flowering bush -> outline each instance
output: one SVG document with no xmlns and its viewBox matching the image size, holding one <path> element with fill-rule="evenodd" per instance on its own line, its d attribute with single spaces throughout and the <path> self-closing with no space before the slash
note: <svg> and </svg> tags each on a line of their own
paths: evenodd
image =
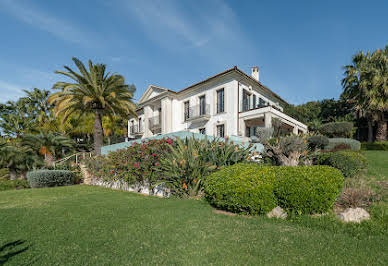
<svg viewBox="0 0 388 266">
<path fill-rule="evenodd" d="M 91 172 L 94 178 L 101 179 L 105 181 L 115 181 L 119 180 L 132 185 L 136 184 L 141 185 L 147 184 L 153 187 L 158 178 L 156 174 L 156 169 L 160 163 L 160 157 L 164 155 L 164 151 L 168 149 L 167 146 L 175 145 L 175 141 L 169 138 L 170 139 L 151 140 L 140 143 L 135 143 L 128 148 L 112 152 L 107 155 L 103 155 L 89 159 L 87 162 L 87 166 Z"/>
<path fill-rule="evenodd" d="M 249 148 L 242 148 L 227 140 L 223 141 L 217 140 L 210 141 L 206 139 L 200 140 L 193 138 L 187 138 L 183 140 L 162 139 L 160 140 L 150 140 L 146 142 L 136 143 L 126 149 L 111 152 L 109 155 L 92 158 L 87 162 L 87 167 L 91 170 L 93 177 L 107 181 L 121 181 L 131 185 L 149 185 L 151 189 L 160 184 L 168 187 L 173 195 L 182 197 L 187 196 L 196 196 L 202 192 L 203 186 L 203 182 L 210 173 L 217 169 L 240 162 L 247 161 L 249 154 Z"/>
</svg>

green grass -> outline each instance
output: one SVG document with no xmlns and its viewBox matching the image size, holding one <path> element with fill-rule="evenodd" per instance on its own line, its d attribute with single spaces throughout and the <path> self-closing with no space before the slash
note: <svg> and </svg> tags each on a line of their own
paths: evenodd
<svg viewBox="0 0 388 266">
<path fill-rule="evenodd" d="M 32 261 L 36 265 L 107 265 L 152 264 L 189 264 L 193 265 L 206 264 L 311 264 L 386 264 L 388 260 L 388 234 L 368 231 L 368 226 L 360 225 L 350 228 L 332 220 L 332 217 L 312 218 L 305 217 L 295 220 L 278 221 L 260 217 L 227 216 L 213 213 L 212 209 L 206 202 L 199 200 L 162 199 L 95 187 L 78 185 L 67 187 L 0 192 L 0 247 L 8 243 L 20 240 L 26 242 L 11 247 L 0 252 L 3 260 L 7 259 L 4 255 L 21 250 L 23 251 L 8 258 L 9 265 L 22 265 Z"/>
<path fill-rule="evenodd" d="M 311 265 L 334 264 L 343 265 L 388 264 L 388 205 L 385 200 L 371 208 L 372 220 L 358 224 L 342 224 L 332 214 L 317 218 L 307 216 L 297 217 L 287 220 L 273 220 L 263 217 L 228 216 L 214 213 L 212 208 L 203 200 L 162 199 L 90 186 L 78 185 L 66 187 L 7 191 L 0 192 L 0 263 L 5 262 L 11 265 L 84 265 L 181 264 L 190 265 L 212 264 L 221 265 L 240 264 Z M 388 181 L 388 152 L 380 151 L 365 151 L 369 163 L 368 170 L 363 178 L 378 190 L 377 182 Z"/>
</svg>

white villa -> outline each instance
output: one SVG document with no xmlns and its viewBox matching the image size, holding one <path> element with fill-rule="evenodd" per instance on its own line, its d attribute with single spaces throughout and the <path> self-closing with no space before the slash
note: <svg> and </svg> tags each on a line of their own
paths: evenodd
<svg viewBox="0 0 388 266">
<path fill-rule="evenodd" d="M 236 67 L 230 69 L 197 83 L 177 92 L 161 87 L 150 85 L 139 100 L 137 110 L 138 118 L 130 118 L 128 122 L 128 135 L 130 139 L 151 137 L 157 135 L 171 133 L 179 131 L 187 131 L 220 137 L 231 136 L 249 137 L 254 134 L 256 127 L 272 127 L 272 119 L 276 118 L 282 122 L 282 129 L 296 134 L 307 131 L 306 125 L 283 113 L 283 107 L 286 103 L 281 97 L 259 82 L 259 67 L 252 67 L 251 77 Z"/>
</svg>

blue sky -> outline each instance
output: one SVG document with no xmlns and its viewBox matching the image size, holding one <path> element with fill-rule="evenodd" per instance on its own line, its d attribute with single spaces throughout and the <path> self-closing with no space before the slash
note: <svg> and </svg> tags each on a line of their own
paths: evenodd
<svg viewBox="0 0 388 266">
<path fill-rule="evenodd" d="M 175 90 L 179 90 L 236 65 L 249 75 L 251 66 L 260 66 L 260 81 L 294 105 L 324 98 L 337 98 L 341 92 L 342 66 L 349 63 L 353 54 L 360 50 L 373 50 L 388 45 L 388 1 L 240 1 L 212 0 L 202 1 L 176 0 L 144 1 L 108 0 L 80 1 L 76 0 L 58 1 L 38 1 L 0 0 L 0 102 L 16 98 L 22 94 L 21 90 L 35 87 L 48 89 L 63 77 L 52 73 L 66 65 L 74 67 L 70 58 L 75 56 L 84 61 L 91 59 L 96 63 L 105 63 L 110 71 L 124 75 L 128 83 L 134 83 L 137 88 L 135 99 L 139 98 L 150 83 Z"/>
</svg>

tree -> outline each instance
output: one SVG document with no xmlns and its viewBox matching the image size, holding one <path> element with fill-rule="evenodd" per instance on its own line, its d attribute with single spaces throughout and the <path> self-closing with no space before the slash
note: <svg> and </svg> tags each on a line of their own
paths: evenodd
<svg viewBox="0 0 388 266">
<path fill-rule="evenodd" d="M 18 102 L 9 101 L 5 104 L 2 104 L 0 108 L 0 126 L 5 134 L 10 137 L 15 137 L 19 138 L 24 133 L 33 131 L 34 126 L 33 117 L 29 112 L 26 106 L 26 100 L 22 98 L 17 101 Z"/>
<path fill-rule="evenodd" d="M 24 99 L 28 109 L 29 109 L 29 113 L 33 114 L 35 118 L 37 125 L 40 126 L 49 121 L 51 111 L 53 107 L 48 101 L 49 96 L 50 92 L 46 90 L 41 90 L 37 88 L 34 88 L 34 89 L 30 91 L 26 90 L 23 91 L 28 95 L 22 99 Z"/>
<path fill-rule="evenodd" d="M 56 71 L 55 73 L 63 75 L 73 80 L 73 82 L 57 82 L 52 88 L 60 91 L 50 95 L 49 103 L 55 103 L 55 116 L 63 115 L 62 119 L 65 121 L 74 113 L 79 113 L 80 116 L 90 114 L 94 114 L 94 148 L 96 154 L 100 154 L 103 143 L 103 138 L 102 117 L 105 115 L 112 117 L 118 115 L 125 117 L 129 115 L 136 116 L 136 106 L 132 101 L 135 87 L 126 84 L 123 76 L 115 74 L 105 73 L 106 65 L 102 64 L 94 64 L 89 60 L 89 70 L 87 70 L 82 62 L 76 58 L 72 58 L 80 73 L 77 73 L 67 66 L 63 67 L 68 71 Z"/>
<path fill-rule="evenodd" d="M 343 93 L 340 97 L 354 104 L 355 111 L 357 111 L 360 117 L 366 117 L 368 122 L 368 142 L 373 142 L 373 124 L 377 122 L 378 128 L 376 138 L 376 140 L 386 140 L 387 132 L 387 125 L 384 119 L 384 113 L 388 111 L 388 46 L 383 50 L 377 50 L 371 54 L 370 52 L 364 53 L 360 52 L 353 56 L 352 64 L 344 67 L 344 73 L 345 77 L 342 81 L 342 85 L 344 89 Z"/>
<path fill-rule="evenodd" d="M 55 163 L 55 159 L 61 152 L 62 154 L 64 149 L 72 149 L 74 146 L 74 142 L 68 137 L 52 133 L 45 133 L 41 132 L 40 135 L 36 135 L 28 134 L 23 136 L 22 141 L 22 145 L 29 148 L 33 150 L 38 154 L 44 156 L 45 163 L 49 166 L 54 166 Z"/>
<path fill-rule="evenodd" d="M 37 154 L 31 148 L 26 146 L 22 146 L 20 142 L 16 141 L 8 142 L 0 146 L 0 168 L 8 168 L 11 181 L 17 178 L 18 174 L 21 174 L 24 179 L 25 173 L 29 170 L 42 165 L 41 160 Z"/>
</svg>

